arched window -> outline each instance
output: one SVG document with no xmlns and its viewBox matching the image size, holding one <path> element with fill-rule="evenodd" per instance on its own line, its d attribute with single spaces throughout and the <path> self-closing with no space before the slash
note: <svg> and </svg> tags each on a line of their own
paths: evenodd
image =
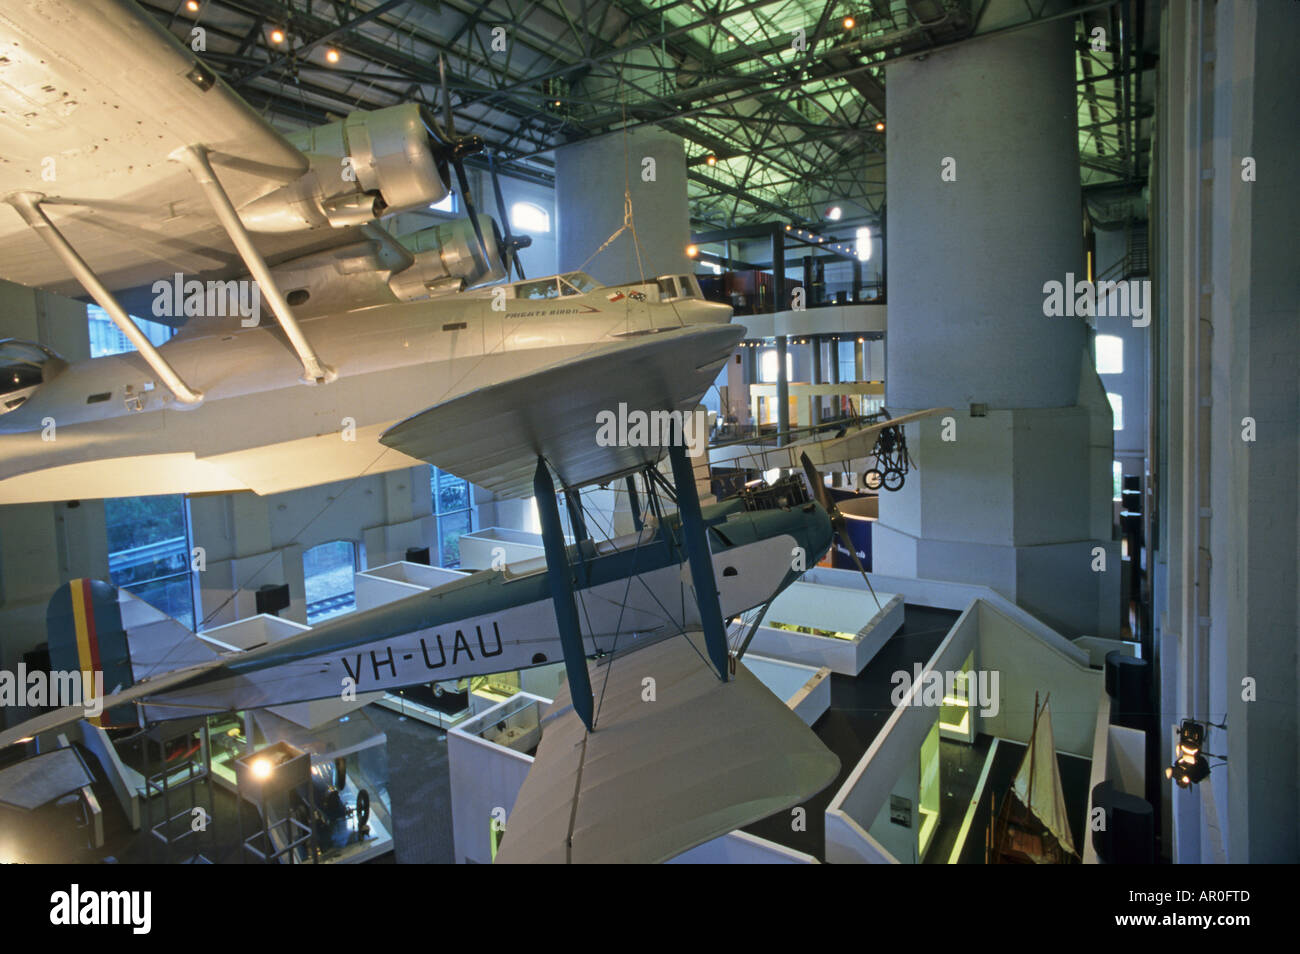
<svg viewBox="0 0 1300 954">
<path fill-rule="evenodd" d="M 512 204 L 510 210 L 510 221 L 512 228 L 528 234 L 549 232 L 551 230 L 550 215 L 547 210 L 533 203 L 520 201 Z"/>
<path fill-rule="evenodd" d="M 356 544 L 347 540 L 337 540 L 320 544 L 305 551 L 303 557 L 308 624 L 314 624 L 355 609 L 355 590 L 354 575 L 357 569 Z"/>
</svg>

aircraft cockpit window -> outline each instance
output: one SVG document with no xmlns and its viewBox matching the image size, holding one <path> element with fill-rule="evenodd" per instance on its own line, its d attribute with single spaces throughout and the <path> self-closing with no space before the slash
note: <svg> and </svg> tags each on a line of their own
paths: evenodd
<svg viewBox="0 0 1300 954">
<path fill-rule="evenodd" d="M 678 294 L 674 278 L 670 277 L 665 277 L 657 279 L 660 301 L 669 300 L 678 297 Z"/>
<path fill-rule="evenodd" d="M 560 291 L 556 278 L 550 278 L 536 281 L 520 283 L 515 285 L 515 297 L 519 299 L 549 299 L 559 297 Z"/>
<path fill-rule="evenodd" d="M 694 274 L 686 274 L 678 277 L 682 288 L 683 297 L 700 298 L 704 298 L 703 293 L 697 278 Z"/>
<path fill-rule="evenodd" d="M 580 271 L 575 271 L 562 276 L 562 280 L 584 294 L 600 287 L 599 283 L 590 276 L 585 273 Z"/>
</svg>

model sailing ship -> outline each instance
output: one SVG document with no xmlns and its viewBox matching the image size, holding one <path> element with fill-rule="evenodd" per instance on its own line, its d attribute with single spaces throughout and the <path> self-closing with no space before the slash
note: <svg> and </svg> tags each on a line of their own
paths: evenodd
<svg viewBox="0 0 1300 954">
<path fill-rule="evenodd" d="M 1036 692 L 1033 726 L 1029 743 L 1013 782 L 998 807 L 995 793 L 991 795 L 992 808 L 986 840 L 986 864 L 1061 864 L 1078 863 L 1080 859 L 1072 838 L 1056 756 L 1049 706 L 1050 693 L 1040 709 Z"/>
</svg>

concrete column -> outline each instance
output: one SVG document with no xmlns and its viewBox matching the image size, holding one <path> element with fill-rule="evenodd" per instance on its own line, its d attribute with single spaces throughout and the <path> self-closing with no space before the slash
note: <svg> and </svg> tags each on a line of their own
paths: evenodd
<svg viewBox="0 0 1300 954">
<path fill-rule="evenodd" d="M 899 492 L 882 496 L 873 550 L 877 570 L 989 585 L 1067 634 L 1118 632 L 1119 551 L 1111 541 L 1093 539 L 1091 419 L 1098 389 L 1091 368 L 1083 379 L 1086 326 L 1081 318 L 1046 318 L 1044 283 L 1084 277 L 1071 21 L 1063 20 L 997 37 L 980 39 L 888 66 L 888 182 L 890 275 L 886 405 L 893 414 L 940 405 L 953 408 L 956 440 L 941 440 L 942 420 L 935 417 L 907 431 L 917 471 Z M 1011 0 L 991 0 L 983 20 L 989 30 L 1024 14 Z M 1106 552 L 1106 571 L 1093 572 L 1094 546 Z M 954 182 L 941 177 L 945 169 L 955 171 Z M 988 411 L 972 416 L 976 403 Z"/>
<path fill-rule="evenodd" d="M 777 353 L 777 429 L 779 434 L 785 434 L 790 429 L 789 410 L 789 377 L 787 371 L 787 361 L 788 347 L 787 336 L 779 335 L 775 338 Z M 788 438 L 780 437 L 779 443 L 785 444 Z"/>
<path fill-rule="evenodd" d="M 556 198 L 559 271 L 582 268 L 603 283 L 616 284 L 693 270 L 685 253 L 690 237 L 686 179 L 686 158 L 682 138 L 655 129 L 640 129 L 627 134 L 619 133 L 558 148 L 556 152 Z M 624 222 L 625 189 L 631 192 L 639 250 L 630 232 L 624 232 L 601 255 L 587 261 Z"/>
<path fill-rule="evenodd" d="M 809 345 L 811 356 L 811 384 L 816 385 L 822 383 L 823 375 L 823 369 L 822 340 L 821 336 L 815 335 L 809 339 Z M 818 395 L 813 395 L 810 402 L 811 410 L 811 418 L 810 423 L 814 425 L 820 424 L 822 420 L 822 398 Z"/>
</svg>

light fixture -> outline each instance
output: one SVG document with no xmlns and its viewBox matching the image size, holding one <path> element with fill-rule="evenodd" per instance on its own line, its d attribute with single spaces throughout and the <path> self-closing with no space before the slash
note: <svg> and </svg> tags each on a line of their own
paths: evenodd
<svg viewBox="0 0 1300 954">
<path fill-rule="evenodd" d="M 249 767 L 254 777 L 260 780 L 264 780 L 270 777 L 272 773 L 273 767 L 271 760 L 265 757 L 261 757 L 250 762 Z"/>
<path fill-rule="evenodd" d="M 1178 756 L 1173 765 L 1166 769 L 1166 778 L 1172 780 L 1181 788 L 1187 788 L 1202 781 L 1209 775 L 1210 769 L 1209 763 L 1201 752 L 1204 743 L 1206 730 L 1204 725 L 1191 719 L 1184 719 L 1179 730 Z"/>
<path fill-rule="evenodd" d="M 695 258 L 699 252 L 698 246 L 691 244 L 686 247 L 686 254 L 688 258 Z"/>
<path fill-rule="evenodd" d="M 285 40 L 285 34 L 283 30 L 279 28 L 274 28 L 270 31 L 269 38 L 271 42 L 276 45 L 282 44 Z"/>
<path fill-rule="evenodd" d="M 874 127 L 877 132 L 883 132 L 885 129 L 885 124 L 883 120 L 879 120 L 875 123 Z"/>
<path fill-rule="evenodd" d="M 334 64 L 339 63 L 340 55 L 337 49 L 333 48 L 329 48 L 324 55 L 328 63 Z"/>
<path fill-rule="evenodd" d="M 826 217 L 831 221 L 838 221 L 842 216 L 842 208 L 839 206 L 831 206 L 826 213 Z"/>
<path fill-rule="evenodd" d="M 189 12 L 194 13 L 198 13 L 200 6 L 198 0 L 187 0 L 186 7 Z"/>
<path fill-rule="evenodd" d="M 713 154 L 709 154 L 706 158 L 706 164 L 710 166 L 715 166 L 717 163 L 717 157 Z"/>
<path fill-rule="evenodd" d="M 845 31 L 852 30 L 856 24 L 855 19 L 851 16 L 847 16 L 843 18 L 843 27 Z"/>
</svg>

